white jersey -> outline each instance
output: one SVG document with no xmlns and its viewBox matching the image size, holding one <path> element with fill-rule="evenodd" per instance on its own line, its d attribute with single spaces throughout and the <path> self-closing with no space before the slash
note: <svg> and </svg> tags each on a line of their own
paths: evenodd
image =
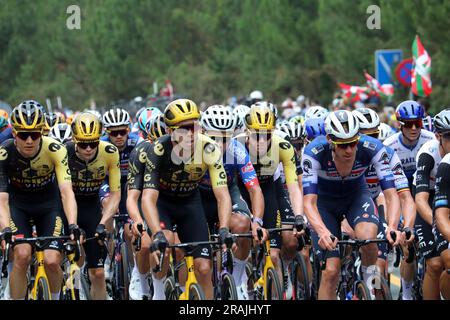
<svg viewBox="0 0 450 320">
<path fill-rule="evenodd" d="M 416 187 L 420 187 L 417 183 L 422 184 L 419 182 L 427 183 L 430 190 L 434 190 L 436 176 L 438 167 L 442 159 L 439 149 L 439 140 L 431 140 L 424 144 L 420 149 L 417 155 L 416 160 L 417 166 L 417 170 L 414 174 L 414 178 L 413 183 Z M 423 163 L 419 163 L 419 159 L 422 154 L 426 154 L 430 156 L 422 159 Z"/>
<path fill-rule="evenodd" d="M 402 166 L 405 174 L 408 179 L 409 183 L 411 184 L 413 180 L 413 175 L 416 170 L 416 157 L 421 147 L 427 142 L 432 140 L 436 140 L 435 135 L 430 132 L 425 130 L 421 130 L 420 135 L 418 141 L 415 146 L 406 146 L 402 141 L 403 137 L 401 131 L 395 134 L 386 139 L 383 143 L 393 149 L 397 154 L 401 161 Z"/>
</svg>

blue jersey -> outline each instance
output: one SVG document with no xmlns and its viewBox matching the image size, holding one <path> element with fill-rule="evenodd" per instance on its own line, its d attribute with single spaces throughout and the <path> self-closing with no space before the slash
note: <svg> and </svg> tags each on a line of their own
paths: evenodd
<svg viewBox="0 0 450 320">
<path fill-rule="evenodd" d="M 249 155 L 246 149 L 240 142 L 233 138 L 229 143 L 226 151 L 223 157 L 223 161 L 224 167 L 227 177 L 227 181 L 229 186 L 231 185 L 236 172 L 239 172 L 242 181 L 247 188 L 247 189 L 255 185 L 259 185 L 258 179 Z M 204 188 L 211 188 L 211 183 L 210 179 L 209 172 L 206 172 L 199 185 Z"/>
<path fill-rule="evenodd" d="M 142 141 L 142 137 L 141 139 L 138 134 L 134 132 L 130 132 L 132 133 L 129 133 L 125 148 L 123 150 L 119 151 L 120 159 L 121 181 L 121 182 L 124 181 L 123 185 L 126 181 L 128 173 L 128 163 L 129 157 L 132 151 L 136 145 Z M 108 136 L 103 136 L 100 140 L 110 142 L 110 140 Z"/>
<path fill-rule="evenodd" d="M 0 144 L 5 141 L 11 138 L 13 138 L 12 132 L 12 128 L 11 127 L 7 127 L 7 128 L 0 132 Z"/>
<path fill-rule="evenodd" d="M 378 177 L 380 185 L 383 190 L 395 187 L 393 174 L 389 166 L 389 159 L 385 148 L 381 142 L 369 136 L 362 135 L 357 145 L 356 157 L 349 176 L 343 177 L 339 174 L 334 162 L 331 147 L 325 136 L 320 136 L 313 140 L 304 150 L 302 162 L 303 174 L 303 179 L 302 179 L 304 195 L 312 194 L 323 195 L 330 197 L 345 198 L 353 196 L 356 191 L 369 192 L 365 177 L 365 173 L 369 166 L 373 165 Z"/>
<path fill-rule="evenodd" d="M 389 166 L 392 172 L 394 177 L 394 181 L 397 192 L 401 192 L 409 189 L 408 180 L 403 170 L 401 162 L 397 154 L 391 147 L 385 146 L 389 161 Z M 377 198 L 381 191 L 382 191 L 380 185 L 377 173 L 372 164 L 366 172 L 366 181 L 368 185 L 371 196 L 373 199 Z"/>
</svg>

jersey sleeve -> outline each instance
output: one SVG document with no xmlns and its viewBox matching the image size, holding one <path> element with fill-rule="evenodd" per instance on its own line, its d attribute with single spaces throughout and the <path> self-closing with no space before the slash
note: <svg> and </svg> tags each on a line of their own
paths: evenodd
<svg viewBox="0 0 450 320">
<path fill-rule="evenodd" d="M 292 184 L 298 184 L 298 179 L 296 163 L 296 158 L 294 149 L 291 143 L 285 140 L 279 142 L 279 150 L 280 160 L 283 164 L 283 168 L 287 185 Z"/>
<path fill-rule="evenodd" d="M 120 161 L 119 152 L 117 148 L 111 144 L 108 144 L 105 148 L 107 158 L 108 168 L 108 179 L 110 190 L 111 192 L 120 191 L 121 187 L 120 180 L 121 180 Z"/>
<path fill-rule="evenodd" d="M 64 145 L 57 142 L 51 142 L 48 147 L 54 165 L 56 177 L 59 184 L 66 182 L 71 182 L 71 174 L 68 163 L 68 154 L 67 149 Z"/>
<path fill-rule="evenodd" d="M 296 152 L 295 154 L 296 166 L 296 172 L 297 176 L 299 176 L 303 174 L 303 172 L 302 168 L 300 154 L 299 156 Z"/>
<path fill-rule="evenodd" d="M 164 150 L 164 145 L 157 139 L 154 144 L 147 150 L 146 157 L 144 174 L 143 179 L 143 189 L 153 189 L 158 190 L 160 183 L 160 172 L 164 158 L 166 150 Z"/>
<path fill-rule="evenodd" d="M 207 142 L 204 146 L 203 151 L 203 159 L 208 167 L 209 174 L 212 188 L 216 188 L 220 187 L 227 186 L 227 178 L 222 158 L 222 153 L 219 148 L 216 144 L 211 142 Z"/>
<path fill-rule="evenodd" d="M 259 184 L 256 172 L 250 158 L 250 156 L 244 146 L 236 140 L 232 140 L 233 145 L 232 146 L 232 153 L 234 157 L 234 162 L 237 166 L 241 179 L 247 189 Z"/>
<path fill-rule="evenodd" d="M 399 158 L 397 154 L 393 149 L 392 152 L 390 166 L 391 170 L 394 177 L 394 183 L 398 193 L 399 192 L 408 191 L 409 187 L 408 180 L 403 170 L 403 168 L 401 164 L 401 160 Z"/>
<path fill-rule="evenodd" d="M 418 158 L 417 164 L 416 179 L 416 193 L 423 192 L 429 192 L 430 188 L 430 174 L 434 167 L 435 163 L 434 158 L 430 155 L 426 153 L 421 153 Z"/>
<path fill-rule="evenodd" d="M 142 190 L 143 188 L 143 181 L 145 168 L 145 164 L 147 159 L 147 156 L 145 148 L 140 146 L 137 146 L 130 155 L 129 161 L 129 165 L 127 181 L 129 189 L 133 189 Z"/>
<path fill-rule="evenodd" d="M 441 162 L 438 168 L 436 176 L 435 193 L 434 203 L 435 209 L 443 207 L 446 208 L 450 208 L 450 164 L 446 162 Z"/>
<path fill-rule="evenodd" d="M 8 188 L 8 176 L 7 169 L 8 157 L 8 153 L 7 149 L 3 146 L 0 146 L 0 192 L 7 192 Z"/>
<path fill-rule="evenodd" d="M 379 181 L 380 186 L 383 191 L 391 188 L 395 188 L 395 184 L 393 175 L 389 165 L 390 161 L 386 148 L 380 143 L 379 144 L 380 148 L 377 149 L 377 151 L 371 159 L 371 163 L 376 171 Z"/>
<path fill-rule="evenodd" d="M 302 160 L 302 166 L 303 174 L 302 179 L 303 191 L 304 195 L 313 194 L 318 194 L 318 173 L 321 168 L 320 162 L 318 160 L 312 153 L 309 149 L 306 149 L 303 155 Z"/>
</svg>

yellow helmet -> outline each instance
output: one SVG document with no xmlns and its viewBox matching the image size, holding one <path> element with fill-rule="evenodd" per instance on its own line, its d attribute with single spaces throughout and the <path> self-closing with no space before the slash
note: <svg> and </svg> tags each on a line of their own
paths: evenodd
<svg viewBox="0 0 450 320">
<path fill-rule="evenodd" d="M 198 120 L 200 117 L 200 113 L 196 103 L 188 99 L 178 99 L 168 104 L 164 112 L 164 120 L 166 124 L 170 127 L 175 125 L 183 121 L 193 119 Z"/>
<path fill-rule="evenodd" d="M 52 112 L 50 112 L 45 115 L 45 129 L 49 131 L 51 128 L 59 123 L 60 123 L 59 119 L 57 114 Z"/>
<path fill-rule="evenodd" d="M 250 111 L 246 114 L 245 118 L 245 122 L 247 129 L 254 130 L 261 130 L 266 131 L 273 130 L 275 127 L 276 119 L 274 113 L 265 105 L 253 105 L 250 109 Z"/>
<path fill-rule="evenodd" d="M 147 122 L 146 126 L 147 132 L 149 136 L 152 140 L 155 140 L 160 137 L 166 134 L 167 132 L 167 127 L 164 121 L 162 113 L 155 118 L 154 119 Z"/>
<path fill-rule="evenodd" d="M 11 116 L 10 122 L 15 132 L 24 130 L 31 131 L 43 130 L 42 129 L 45 123 L 45 118 L 42 105 L 37 102 L 33 100 L 28 100 L 23 102 L 13 109 Z"/>
<path fill-rule="evenodd" d="M 76 116 L 72 123 L 73 139 L 77 142 L 85 142 L 98 141 L 102 133 L 102 127 L 101 123 L 98 118 L 94 115 L 90 113 L 86 112 L 82 112 Z"/>
</svg>

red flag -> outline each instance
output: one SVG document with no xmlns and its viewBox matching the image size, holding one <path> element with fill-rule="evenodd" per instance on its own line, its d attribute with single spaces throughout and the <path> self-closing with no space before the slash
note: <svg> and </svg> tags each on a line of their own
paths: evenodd
<svg viewBox="0 0 450 320">
<path fill-rule="evenodd" d="M 412 91 L 415 95 L 425 97 L 430 95 L 432 91 L 431 70 L 431 58 L 423 46 L 418 35 L 416 37 L 413 43 L 412 48 L 414 64 L 411 80 Z"/>
<path fill-rule="evenodd" d="M 364 70 L 364 74 L 367 81 L 368 86 L 372 89 L 373 89 L 375 95 L 379 96 L 381 94 L 385 96 L 392 96 L 394 93 L 394 88 L 392 84 L 387 84 L 381 85 L 377 79 L 368 74 L 366 70 Z"/>
<path fill-rule="evenodd" d="M 368 97 L 369 88 L 364 86 L 354 86 L 343 83 L 339 83 L 339 85 L 342 91 L 347 98 L 351 98 L 351 102 L 366 100 Z"/>
</svg>

